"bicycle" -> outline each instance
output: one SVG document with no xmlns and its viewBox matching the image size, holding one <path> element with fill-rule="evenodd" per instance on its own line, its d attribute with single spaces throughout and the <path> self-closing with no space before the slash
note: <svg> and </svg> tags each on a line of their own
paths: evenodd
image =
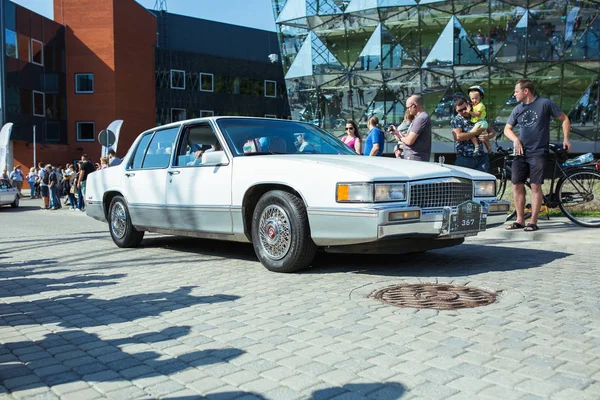
<svg viewBox="0 0 600 400">
<path fill-rule="evenodd" d="M 512 171 L 512 160 L 510 157 L 513 152 L 513 148 L 504 149 L 499 145 L 496 137 L 495 143 L 496 151 L 489 155 L 489 172 L 496 177 L 496 196 L 498 200 L 501 200 L 505 193 L 507 185 L 507 183 L 510 179 Z"/>
<path fill-rule="evenodd" d="M 550 189 L 548 193 L 543 193 L 542 207 L 546 206 L 548 219 L 550 209 L 558 208 L 568 219 L 581 226 L 588 227 L 600 227 L 600 160 L 595 160 L 589 163 L 578 165 L 566 166 L 562 165 L 568 158 L 567 153 L 560 145 L 550 144 L 551 160 L 554 164 L 550 181 Z M 504 150 L 499 147 L 503 156 L 502 167 L 498 166 L 496 177 L 500 182 L 501 191 L 496 191 L 502 196 L 511 177 L 513 156 L 511 150 Z M 517 214 L 515 210 L 507 218 L 507 222 Z M 531 190 L 531 185 L 528 179 L 524 185 Z"/>
</svg>

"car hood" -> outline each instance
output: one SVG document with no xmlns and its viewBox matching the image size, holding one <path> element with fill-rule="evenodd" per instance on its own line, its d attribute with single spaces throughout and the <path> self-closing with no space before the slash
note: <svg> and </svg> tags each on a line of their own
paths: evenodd
<svg viewBox="0 0 600 400">
<path fill-rule="evenodd" d="M 409 180 L 439 178 L 442 177 L 454 177 L 483 180 L 486 179 L 495 179 L 492 175 L 475 170 L 451 165 L 406 160 L 386 157 L 376 157 L 341 155 L 283 155 L 281 156 L 264 156 L 268 157 L 280 158 L 289 162 L 313 163 L 325 166 L 330 166 L 363 174 L 375 181 L 382 180 L 392 180 L 404 179 Z"/>
</svg>

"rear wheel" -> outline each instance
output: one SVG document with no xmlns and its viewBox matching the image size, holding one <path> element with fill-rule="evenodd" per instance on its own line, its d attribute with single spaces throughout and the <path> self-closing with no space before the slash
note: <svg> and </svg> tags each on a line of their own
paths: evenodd
<svg viewBox="0 0 600 400">
<path fill-rule="evenodd" d="M 290 193 L 278 189 L 264 194 L 258 202 L 253 214 L 252 223 L 252 240 L 255 252 L 261 263 L 268 269 L 275 272 L 293 272 L 308 267 L 315 257 L 316 247 L 310 236 L 310 231 L 306 209 L 301 199 Z"/>
<path fill-rule="evenodd" d="M 582 170 L 571 172 L 567 177 L 562 179 L 557 186 L 557 190 L 559 205 L 562 212 L 572 221 L 584 227 L 600 227 L 600 174 L 594 171 Z"/>
<path fill-rule="evenodd" d="M 115 196 L 110 203 L 108 218 L 109 230 L 114 243 L 118 246 L 123 248 L 136 247 L 141 243 L 144 235 L 144 231 L 138 231 L 132 224 L 131 219 L 126 202 L 122 196 Z"/>
<path fill-rule="evenodd" d="M 17 196 L 14 201 L 15 202 L 11 203 L 11 207 L 13 208 L 17 208 L 19 205 L 20 198 L 21 197 Z"/>
</svg>

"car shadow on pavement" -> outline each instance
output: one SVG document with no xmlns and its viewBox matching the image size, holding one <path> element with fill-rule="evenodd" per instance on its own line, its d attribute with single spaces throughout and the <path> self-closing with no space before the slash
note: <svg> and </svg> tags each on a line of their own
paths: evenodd
<svg viewBox="0 0 600 400">
<path fill-rule="evenodd" d="M 189 334 L 191 328 L 188 326 L 170 327 L 158 332 L 149 332 L 128 337 L 112 339 L 102 339 L 96 334 L 78 330 L 66 330 L 46 335 L 42 340 L 6 342 L 0 349 L 0 381 L 11 393 L 39 388 L 49 388 L 56 385 L 78 382 L 86 382 L 103 393 L 129 386 L 132 391 L 122 398 L 132 398 L 147 394 L 137 387 L 123 384 L 123 382 L 150 381 L 154 378 L 178 373 L 188 369 L 226 363 L 246 352 L 236 348 L 213 348 L 188 352 L 170 357 L 164 354 L 185 344 L 179 339 Z M 158 352 L 164 348 L 167 352 Z M 158 382 L 154 379 L 153 385 Z"/>
<path fill-rule="evenodd" d="M 572 254 L 566 252 L 499 246 L 488 246 L 469 244 L 465 244 L 451 248 L 434 250 L 428 252 L 394 255 L 335 254 L 329 253 L 319 253 L 312 267 L 302 273 L 309 274 L 317 274 L 337 272 L 359 273 L 373 275 L 396 276 L 446 276 L 451 277 L 472 275 L 494 271 L 505 271 L 537 268 L 551 262 L 565 258 Z"/>
<path fill-rule="evenodd" d="M 142 318 L 158 315 L 162 313 L 181 309 L 198 304 L 210 304 L 238 300 L 239 296 L 220 294 L 205 296 L 193 296 L 189 294 L 194 287 L 186 286 L 170 292 L 147 293 L 124 296 L 113 299 L 105 299 L 95 298 L 89 293 L 68 294 L 55 297 L 21 302 L 14 302 L 6 304 L 0 306 L 0 325 L 16 326 L 54 323 L 62 327 L 73 328 L 92 327 L 132 321 Z"/>
<path fill-rule="evenodd" d="M 249 261 L 258 261 L 253 248 L 252 244 L 208 239 L 204 239 L 176 236 L 159 236 L 159 237 L 144 238 L 140 247 L 157 248 L 166 248 L 178 251 L 231 258 Z"/>
</svg>

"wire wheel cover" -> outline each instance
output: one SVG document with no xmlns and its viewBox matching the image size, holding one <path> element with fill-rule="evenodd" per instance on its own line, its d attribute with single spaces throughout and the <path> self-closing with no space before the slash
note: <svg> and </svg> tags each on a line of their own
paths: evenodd
<svg viewBox="0 0 600 400">
<path fill-rule="evenodd" d="M 275 205 L 268 205 L 260 215 L 258 232 L 261 246 L 267 256 L 273 260 L 279 260 L 285 257 L 290 249 L 292 236 L 290 220 L 285 210 L 279 206 Z"/>
<path fill-rule="evenodd" d="M 110 221 L 111 223 L 111 229 L 115 236 L 121 239 L 125 236 L 126 230 L 127 218 L 126 211 L 124 205 L 120 202 L 116 202 L 112 208 Z"/>
</svg>

